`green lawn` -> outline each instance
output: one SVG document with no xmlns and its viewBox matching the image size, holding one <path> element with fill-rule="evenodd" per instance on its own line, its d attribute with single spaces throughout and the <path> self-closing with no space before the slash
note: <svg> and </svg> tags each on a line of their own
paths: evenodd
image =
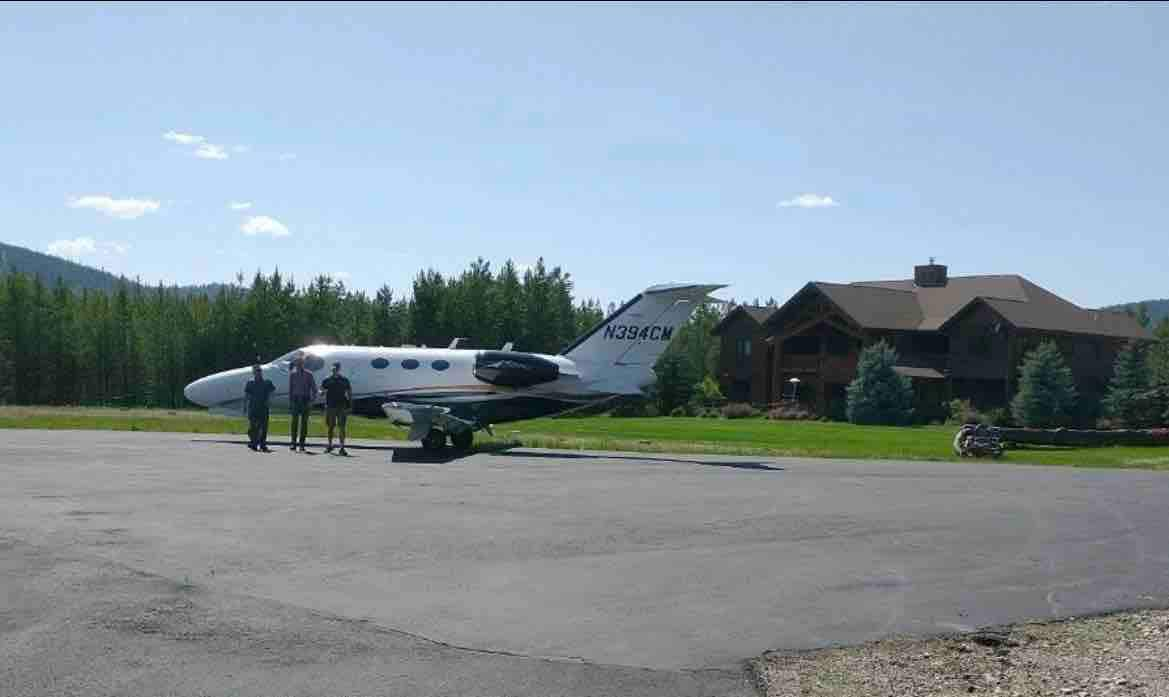
<svg viewBox="0 0 1169 697">
<path fill-rule="evenodd" d="M 553 448 L 789 456 L 931 460 L 956 460 L 951 451 L 953 427 L 875 427 L 836 423 L 781 421 L 767 421 L 759 419 L 637 418 L 590 417 L 535 420 L 497 426 L 494 438 L 481 433 L 476 441 L 505 443 L 517 439 L 522 445 Z M 90 408 L 0 407 L 0 428 L 84 429 L 223 434 L 245 434 L 247 425 L 243 419 L 212 416 L 202 411 Z M 1122 467 L 1169 470 L 1169 448 L 1148 447 L 1062 448 L 1037 447 L 1008 451 L 1004 462 L 1096 467 Z M 355 438 L 402 440 L 406 432 L 381 420 L 350 418 L 350 435 Z M 275 442 L 280 442 L 288 432 L 288 417 L 274 415 L 269 428 Z M 324 436 L 324 421 L 319 415 L 311 421 L 311 434 Z"/>
</svg>

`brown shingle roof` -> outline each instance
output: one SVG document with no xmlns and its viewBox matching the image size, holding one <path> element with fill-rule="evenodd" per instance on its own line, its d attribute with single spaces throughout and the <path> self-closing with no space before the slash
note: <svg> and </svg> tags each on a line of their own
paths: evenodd
<svg viewBox="0 0 1169 697">
<path fill-rule="evenodd" d="M 761 326 L 770 318 L 777 308 L 768 306 L 738 305 L 728 312 L 711 330 L 711 335 L 718 335 L 731 320 L 741 314 L 745 314 Z"/>
<path fill-rule="evenodd" d="M 846 284 L 818 282 L 811 284 L 831 300 L 861 326 L 874 329 L 937 331 L 974 301 L 984 302 L 1011 324 L 1020 328 L 1130 338 L 1151 338 L 1150 333 L 1125 313 L 1084 309 L 1019 276 L 1013 275 L 951 277 L 944 287 L 917 287 L 913 280 L 869 281 Z"/>
</svg>

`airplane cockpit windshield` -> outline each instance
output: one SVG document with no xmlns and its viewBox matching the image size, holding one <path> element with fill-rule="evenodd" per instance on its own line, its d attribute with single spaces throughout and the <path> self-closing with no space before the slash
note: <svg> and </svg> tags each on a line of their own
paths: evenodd
<svg viewBox="0 0 1169 697">
<path fill-rule="evenodd" d="M 291 371 L 292 362 L 298 358 L 303 358 L 306 369 L 311 372 L 316 372 L 324 368 L 325 364 L 324 359 L 310 352 L 305 351 L 301 349 L 297 349 L 287 353 L 271 362 L 272 365 L 285 372 Z"/>
</svg>

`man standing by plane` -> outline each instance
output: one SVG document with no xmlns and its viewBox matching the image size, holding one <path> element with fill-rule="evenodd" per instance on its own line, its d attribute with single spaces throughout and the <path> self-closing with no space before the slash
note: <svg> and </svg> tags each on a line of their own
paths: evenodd
<svg viewBox="0 0 1169 697">
<path fill-rule="evenodd" d="M 269 406 L 270 396 L 276 390 L 275 386 L 271 381 L 264 378 L 261 366 L 257 364 L 253 368 L 253 379 L 245 385 L 245 411 L 249 420 L 249 448 L 255 451 L 272 452 L 267 446 L 267 437 L 270 413 Z"/>
<path fill-rule="evenodd" d="M 347 456 L 348 454 L 345 448 L 347 418 L 351 407 L 352 391 L 350 381 L 340 374 L 341 364 L 337 362 L 332 365 L 332 375 L 321 383 L 321 387 L 325 394 L 326 410 L 326 421 L 328 432 L 328 445 L 325 452 L 329 454 L 333 449 L 333 439 L 335 426 L 339 428 L 340 455 Z"/>
<path fill-rule="evenodd" d="M 317 396 L 317 386 L 313 374 L 305 369 L 303 356 L 296 359 L 293 370 L 289 377 L 289 393 L 291 420 L 291 437 L 290 450 L 295 451 L 299 441 L 299 451 L 305 453 L 305 448 L 309 413 L 313 402 Z"/>
</svg>

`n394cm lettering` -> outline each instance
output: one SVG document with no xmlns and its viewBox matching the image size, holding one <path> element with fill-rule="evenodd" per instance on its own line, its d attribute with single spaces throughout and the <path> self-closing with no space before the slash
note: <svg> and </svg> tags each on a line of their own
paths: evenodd
<svg viewBox="0 0 1169 697">
<path fill-rule="evenodd" d="M 607 325 L 603 335 L 604 339 L 623 340 L 658 341 L 667 341 L 671 339 L 674 328 L 670 326 L 650 325 Z"/>
</svg>

